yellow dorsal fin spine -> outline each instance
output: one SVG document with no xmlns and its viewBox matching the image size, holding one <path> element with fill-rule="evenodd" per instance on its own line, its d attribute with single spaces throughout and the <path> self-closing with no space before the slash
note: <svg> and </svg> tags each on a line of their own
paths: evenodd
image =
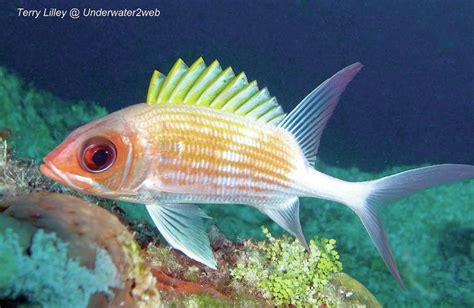
<svg viewBox="0 0 474 308">
<path fill-rule="evenodd" d="M 240 115 L 254 120 L 277 125 L 286 115 L 274 96 L 272 98 L 267 88 L 259 89 L 256 81 L 249 82 L 244 72 L 236 75 L 230 66 L 224 70 L 216 59 L 208 67 L 202 58 L 199 58 L 189 67 L 180 59 L 175 63 L 167 76 L 155 70 L 152 76 L 148 90 L 147 99 L 147 104 L 186 104 L 200 106 L 204 108 L 212 108 Z"/>
<path fill-rule="evenodd" d="M 202 73 L 206 68 L 206 66 L 202 57 L 201 57 L 192 64 L 179 82 L 176 86 L 169 98 L 169 103 L 178 104 L 182 104 L 185 96 L 194 84 L 196 80 L 200 77 Z"/>
<path fill-rule="evenodd" d="M 246 102 L 259 90 L 258 87 L 257 81 L 252 81 L 236 94 L 228 101 L 225 104 L 222 108 L 222 110 L 230 112 L 234 112 L 242 105 Z"/>
<path fill-rule="evenodd" d="M 269 120 L 267 123 L 274 124 L 272 125 L 278 126 L 283 120 L 286 116 L 286 114 L 284 113 L 279 115 L 278 115 Z"/>
<path fill-rule="evenodd" d="M 180 80 L 186 72 L 188 68 L 186 64 L 180 59 L 175 63 L 175 64 L 170 71 L 163 84 L 158 95 L 157 104 L 169 103 L 169 97 L 176 86 Z"/>
<path fill-rule="evenodd" d="M 189 91 L 185 97 L 184 102 L 186 104 L 196 104 L 198 98 L 212 81 L 222 72 L 222 68 L 216 59 L 209 67 L 207 67 L 195 83 L 195 84 Z"/>
<path fill-rule="evenodd" d="M 247 78 L 244 72 L 243 72 L 231 80 L 213 101 L 210 106 L 217 109 L 221 109 L 232 97 L 248 84 Z"/>
<path fill-rule="evenodd" d="M 248 117 L 256 120 L 263 116 L 266 113 L 272 109 L 279 106 L 275 96 L 264 101 L 252 110 L 246 114 Z"/>
<path fill-rule="evenodd" d="M 250 111 L 254 109 L 265 101 L 269 99 L 270 97 L 269 93 L 267 88 L 263 88 L 255 94 L 243 105 L 237 109 L 235 113 L 237 114 L 244 115 L 248 114 Z"/>
<path fill-rule="evenodd" d="M 149 86 L 147 96 L 147 103 L 150 104 L 155 104 L 161 87 L 165 79 L 165 75 L 161 74 L 157 69 L 153 73 Z"/>
<path fill-rule="evenodd" d="M 282 110 L 281 106 L 277 105 L 277 106 L 272 108 L 258 118 L 260 121 L 267 122 L 271 121 L 271 120 L 280 115 L 284 114 L 283 110 Z"/>
<path fill-rule="evenodd" d="M 209 106 L 213 100 L 223 89 L 227 83 L 235 77 L 234 73 L 231 67 L 229 67 L 219 74 L 216 79 L 212 81 L 200 96 L 197 101 L 195 105 L 204 106 Z"/>
</svg>

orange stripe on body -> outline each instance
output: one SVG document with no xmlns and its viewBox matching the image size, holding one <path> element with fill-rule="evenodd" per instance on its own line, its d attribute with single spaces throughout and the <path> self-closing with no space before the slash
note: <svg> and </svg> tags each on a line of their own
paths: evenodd
<svg viewBox="0 0 474 308">
<path fill-rule="evenodd" d="M 165 136 L 162 135 L 168 133 L 172 136 L 180 135 L 183 140 L 193 141 L 197 138 L 200 139 L 204 138 L 209 139 L 213 138 L 212 142 L 219 144 L 223 144 L 231 148 L 228 150 L 235 149 L 236 144 L 240 146 L 240 150 L 248 152 L 253 152 L 263 156 L 264 155 L 282 163 L 280 167 L 284 168 L 288 164 L 289 158 L 294 158 L 294 156 L 289 153 L 287 144 L 281 144 L 281 139 L 273 137 L 271 140 L 263 141 L 262 138 L 254 138 L 256 145 L 254 146 L 243 146 L 240 144 L 250 139 L 250 138 L 239 131 L 228 129 L 224 129 L 204 123 L 201 123 L 195 120 L 185 122 L 185 124 L 179 123 L 174 127 L 170 126 L 174 124 L 169 122 L 165 125 L 169 126 L 171 132 L 162 132 L 157 138 L 162 141 Z M 238 137 L 246 138 L 247 139 L 238 141 Z M 192 127 L 190 128 L 182 127 L 185 125 Z M 227 135 L 231 138 L 223 138 Z M 199 129 L 199 132 L 194 131 Z"/>
<path fill-rule="evenodd" d="M 141 120 L 141 124 L 146 128 L 151 137 L 151 143 L 156 149 L 167 148 L 163 151 L 155 150 L 158 160 L 154 172 L 160 179 L 163 185 L 186 187 L 190 185 L 202 188 L 202 193 L 210 194 L 215 193 L 224 195 L 239 190 L 250 192 L 275 192 L 289 188 L 293 182 L 289 177 L 290 173 L 296 169 L 301 161 L 301 154 L 294 141 L 278 129 L 256 122 L 250 122 L 243 118 L 232 115 L 223 115 L 207 108 L 192 108 L 186 111 L 180 104 L 177 109 L 170 105 L 162 105 L 151 114 Z M 242 184 L 242 180 L 248 180 L 248 184 Z M 228 182 L 219 184 L 219 180 Z"/>
</svg>

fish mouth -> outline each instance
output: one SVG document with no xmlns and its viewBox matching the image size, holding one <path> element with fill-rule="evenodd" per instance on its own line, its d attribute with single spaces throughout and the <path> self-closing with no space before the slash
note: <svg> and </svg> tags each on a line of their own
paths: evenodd
<svg viewBox="0 0 474 308">
<path fill-rule="evenodd" d="M 55 166 L 49 161 L 45 158 L 44 160 L 43 158 L 44 164 L 41 164 L 39 168 L 41 173 L 47 177 L 55 181 L 60 183 L 67 184 L 67 182 L 59 173 L 59 172 Z"/>
<path fill-rule="evenodd" d="M 40 164 L 40 172 L 47 177 L 53 180 L 69 187 L 76 190 L 80 191 L 84 190 L 84 187 L 81 187 L 72 182 L 73 179 L 77 182 L 93 186 L 99 186 L 91 180 L 77 175 L 69 175 L 71 174 L 61 172 L 53 163 L 46 158 L 43 158 L 44 164 Z"/>
</svg>

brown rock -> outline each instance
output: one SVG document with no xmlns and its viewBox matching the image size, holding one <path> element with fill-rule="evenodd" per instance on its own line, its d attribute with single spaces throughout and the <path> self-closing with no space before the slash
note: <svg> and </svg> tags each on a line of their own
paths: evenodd
<svg viewBox="0 0 474 308">
<path fill-rule="evenodd" d="M 156 287 L 156 282 L 150 271 L 149 267 L 143 261 L 140 248 L 136 244 L 132 235 L 119 221 L 116 217 L 100 207 L 92 205 L 76 197 L 64 194 L 42 193 L 35 193 L 0 202 L 0 216 L 15 220 L 15 224 L 20 224 L 24 233 L 21 238 L 31 240 L 34 233 L 41 229 L 47 232 L 53 232 L 63 241 L 68 243 L 68 257 L 72 259 L 76 258 L 81 266 L 94 270 L 98 248 L 105 250 L 112 260 L 118 274 L 122 287 L 113 289 L 113 299 L 102 293 L 96 293 L 90 297 L 89 307 L 103 307 L 112 306 L 135 307 L 158 306 L 160 302 L 160 297 Z M 1 226 L 0 230 L 4 230 L 8 226 Z"/>
</svg>

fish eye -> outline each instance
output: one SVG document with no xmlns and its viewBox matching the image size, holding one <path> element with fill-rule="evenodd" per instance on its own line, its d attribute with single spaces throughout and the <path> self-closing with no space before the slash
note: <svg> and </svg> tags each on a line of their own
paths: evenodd
<svg viewBox="0 0 474 308">
<path fill-rule="evenodd" d="M 108 140 L 108 139 L 100 137 L 96 137 L 88 140 L 82 150 L 80 163 L 84 169 L 90 172 L 95 173 L 99 173 L 104 171 L 111 167 L 115 161 L 116 157 L 116 149 L 113 143 Z"/>
</svg>

